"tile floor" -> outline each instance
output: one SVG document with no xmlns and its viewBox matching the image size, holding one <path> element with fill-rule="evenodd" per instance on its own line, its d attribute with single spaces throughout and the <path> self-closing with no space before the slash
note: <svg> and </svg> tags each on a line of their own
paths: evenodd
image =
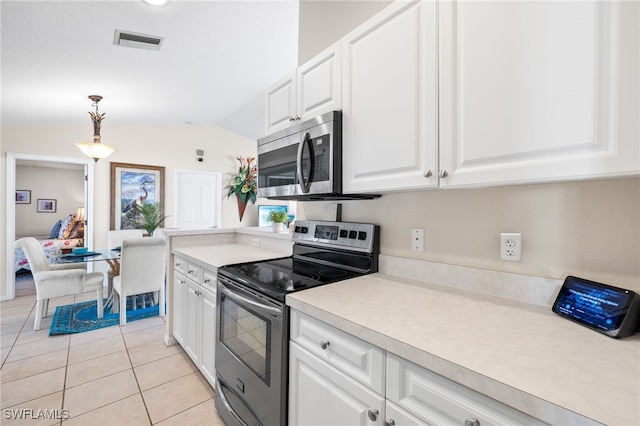
<svg viewBox="0 0 640 426">
<path fill-rule="evenodd" d="M 35 289 L 23 288 L 17 289 L 15 300 L 0 302 L 1 355 L 0 386 L 1 424 L 27 426 L 32 424 L 41 425 L 225 425 L 214 409 L 213 390 L 179 345 L 168 347 L 162 342 L 165 326 L 164 318 L 156 317 L 129 323 L 124 327 L 117 326 L 74 335 L 47 336 L 55 306 L 89 300 L 93 297 L 92 293 L 50 300 L 49 316 L 43 319 L 42 330 L 33 332 L 35 300 Z"/>
</svg>

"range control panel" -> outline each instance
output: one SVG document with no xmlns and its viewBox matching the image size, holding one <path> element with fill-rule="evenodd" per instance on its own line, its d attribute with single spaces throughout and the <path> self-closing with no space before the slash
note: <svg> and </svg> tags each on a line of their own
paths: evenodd
<svg viewBox="0 0 640 426">
<path fill-rule="evenodd" d="M 379 236 L 379 226 L 372 224 L 345 222 L 303 221 L 296 221 L 293 236 L 293 241 L 306 244 L 326 246 L 362 251 L 372 252 L 374 245 L 378 240 Z"/>
</svg>

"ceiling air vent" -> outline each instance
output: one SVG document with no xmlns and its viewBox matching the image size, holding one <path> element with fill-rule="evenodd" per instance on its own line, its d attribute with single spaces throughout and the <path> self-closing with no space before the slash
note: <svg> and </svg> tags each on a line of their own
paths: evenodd
<svg viewBox="0 0 640 426">
<path fill-rule="evenodd" d="M 116 45 L 137 48 L 151 50 L 160 50 L 160 48 L 164 38 L 150 35 L 121 30 L 115 30 L 114 41 L 115 46 Z"/>
</svg>

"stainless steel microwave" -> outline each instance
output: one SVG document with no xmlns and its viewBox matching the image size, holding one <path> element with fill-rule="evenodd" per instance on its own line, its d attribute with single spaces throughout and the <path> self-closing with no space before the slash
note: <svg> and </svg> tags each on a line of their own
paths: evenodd
<svg viewBox="0 0 640 426">
<path fill-rule="evenodd" d="M 342 111 L 333 111 L 298 124 L 258 140 L 258 197 L 285 199 L 327 199 L 341 196 L 342 189 Z"/>
</svg>

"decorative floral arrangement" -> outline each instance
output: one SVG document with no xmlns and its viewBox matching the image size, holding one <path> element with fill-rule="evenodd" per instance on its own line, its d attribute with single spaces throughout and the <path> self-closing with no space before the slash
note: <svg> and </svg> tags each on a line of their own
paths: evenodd
<svg viewBox="0 0 640 426">
<path fill-rule="evenodd" d="M 228 186 L 228 192 L 227 196 L 228 198 L 235 194 L 243 204 L 249 201 L 255 203 L 257 195 L 257 165 L 251 163 L 255 161 L 255 157 L 247 157 L 246 159 L 242 157 L 236 157 L 240 164 L 237 174 L 233 175 Z"/>
</svg>

